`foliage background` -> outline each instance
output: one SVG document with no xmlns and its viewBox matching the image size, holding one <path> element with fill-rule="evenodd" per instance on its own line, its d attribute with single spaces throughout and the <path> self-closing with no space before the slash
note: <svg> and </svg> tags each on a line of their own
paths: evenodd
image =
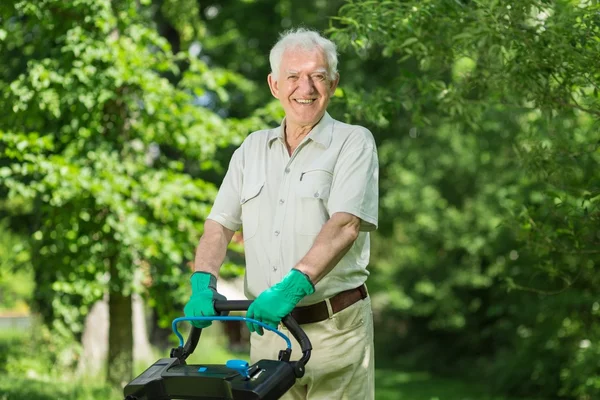
<svg viewBox="0 0 600 400">
<path fill-rule="evenodd" d="M 282 112 L 267 90 L 268 52 L 282 29 L 303 25 L 323 31 L 339 44 L 341 82 L 329 110 L 335 118 L 369 127 L 377 139 L 381 163 L 380 228 L 373 240 L 370 288 L 376 310 L 378 365 L 393 369 L 420 370 L 482 382 L 494 393 L 545 398 L 593 399 L 600 396 L 600 334 L 597 266 L 600 258 L 600 138 L 599 129 L 600 6 L 594 1 L 521 1 L 515 4 L 489 0 L 469 1 L 243 1 L 148 0 L 10 1 L 0 4 L 0 215 L 1 219 L 0 308 L 15 309 L 28 303 L 50 329 L 66 338 L 58 350 L 79 339 L 83 319 L 94 302 L 109 293 L 113 326 L 130 327 L 130 295 L 137 291 L 147 297 L 157 331 L 179 312 L 188 294 L 187 266 L 232 151 L 249 132 L 279 123 Z M 121 366 L 109 380 L 118 386 L 132 371 L 130 338 L 122 328 L 112 331 L 111 364 Z M 240 273 L 240 244 L 233 244 L 224 275 Z"/>
</svg>

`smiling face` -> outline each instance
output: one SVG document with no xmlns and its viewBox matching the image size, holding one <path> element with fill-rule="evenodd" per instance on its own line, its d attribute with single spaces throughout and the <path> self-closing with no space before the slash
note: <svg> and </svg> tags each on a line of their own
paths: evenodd
<svg viewBox="0 0 600 400">
<path fill-rule="evenodd" d="M 327 61 L 321 49 L 308 50 L 300 48 L 285 49 L 280 65 L 277 79 L 269 73 L 268 81 L 272 94 L 280 101 L 284 109 L 286 117 L 286 130 L 305 127 L 311 127 L 317 124 L 324 114 L 330 99 L 338 84 L 339 75 L 333 80 L 329 79 Z"/>
</svg>

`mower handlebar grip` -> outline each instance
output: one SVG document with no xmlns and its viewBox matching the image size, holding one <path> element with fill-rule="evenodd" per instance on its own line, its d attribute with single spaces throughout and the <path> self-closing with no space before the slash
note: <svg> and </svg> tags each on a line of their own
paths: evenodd
<svg viewBox="0 0 600 400">
<path fill-rule="evenodd" d="M 312 345 L 306 334 L 295 319 L 289 314 L 283 318 L 282 322 L 288 329 L 300 344 L 302 351 L 308 350 L 312 350 Z"/>
<path fill-rule="evenodd" d="M 214 308 L 217 313 L 229 312 L 230 311 L 245 311 L 248 309 L 252 302 L 251 300 L 228 300 L 220 301 L 216 300 L 218 301 L 214 301 Z"/>
</svg>

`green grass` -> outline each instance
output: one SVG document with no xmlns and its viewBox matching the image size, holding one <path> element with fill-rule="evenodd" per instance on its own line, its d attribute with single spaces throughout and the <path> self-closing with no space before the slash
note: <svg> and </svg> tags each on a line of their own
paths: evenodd
<svg viewBox="0 0 600 400">
<path fill-rule="evenodd" d="M 64 400 L 99 400 L 118 399 L 122 397 L 121 393 L 106 386 L 95 384 L 80 382 L 73 382 L 61 380 L 58 381 L 47 378 L 31 378 L 19 377 L 12 375 L 0 375 L 0 400 L 55 400 L 59 399 Z"/>
<path fill-rule="evenodd" d="M 76 379 L 73 372 L 57 371 L 57 367 L 48 361 L 47 355 L 48 351 L 30 343 L 32 333 L 22 330 L 0 330 L 0 400 L 54 400 L 58 399 L 69 400 L 98 400 L 117 399 L 121 397 L 119 392 L 102 384 L 96 379 Z"/>
<path fill-rule="evenodd" d="M 376 400 L 510 400 L 503 397 L 487 395 L 483 389 L 472 384 L 456 380 L 436 378 L 424 373 L 411 373 L 387 370 L 377 370 L 376 375 Z M 12 376 L 0 376 L 0 400 L 53 400 L 57 399 L 72 400 L 98 400 L 117 399 L 121 398 L 121 392 L 104 386 L 82 382 L 74 383 L 44 379 L 25 378 Z"/>
<path fill-rule="evenodd" d="M 423 372 L 406 372 L 394 370 L 381 369 L 376 371 L 376 400 L 423 400 L 518 400 L 499 396 L 490 395 L 483 386 L 476 383 L 468 382 L 456 379 L 450 379 L 435 377 Z"/>
</svg>

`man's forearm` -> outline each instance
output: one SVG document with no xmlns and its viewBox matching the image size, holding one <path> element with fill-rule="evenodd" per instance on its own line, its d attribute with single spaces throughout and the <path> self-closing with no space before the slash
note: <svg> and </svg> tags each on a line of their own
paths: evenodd
<svg viewBox="0 0 600 400">
<path fill-rule="evenodd" d="M 199 242 L 196 252 L 194 264 L 194 270 L 199 271 L 208 272 L 218 277 L 220 268 L 225 258 L 228 245 L 234 233 L 234 231 L 228 229 L 216 222 L 211 220 L 206 220 L 204 227 L 204 233 Z"/>
<path fill-rule="evenodd" d="M 360 224 L 360 219 L 348 213 L 336 213 L 330 219 L 322 228 L 313 245 L 309 251 L 295 267 L 304 273 L 309 277 L 313 284 L 316 284 L 334 268 L 352 246 L 358 235 Z"/>
</svg>

